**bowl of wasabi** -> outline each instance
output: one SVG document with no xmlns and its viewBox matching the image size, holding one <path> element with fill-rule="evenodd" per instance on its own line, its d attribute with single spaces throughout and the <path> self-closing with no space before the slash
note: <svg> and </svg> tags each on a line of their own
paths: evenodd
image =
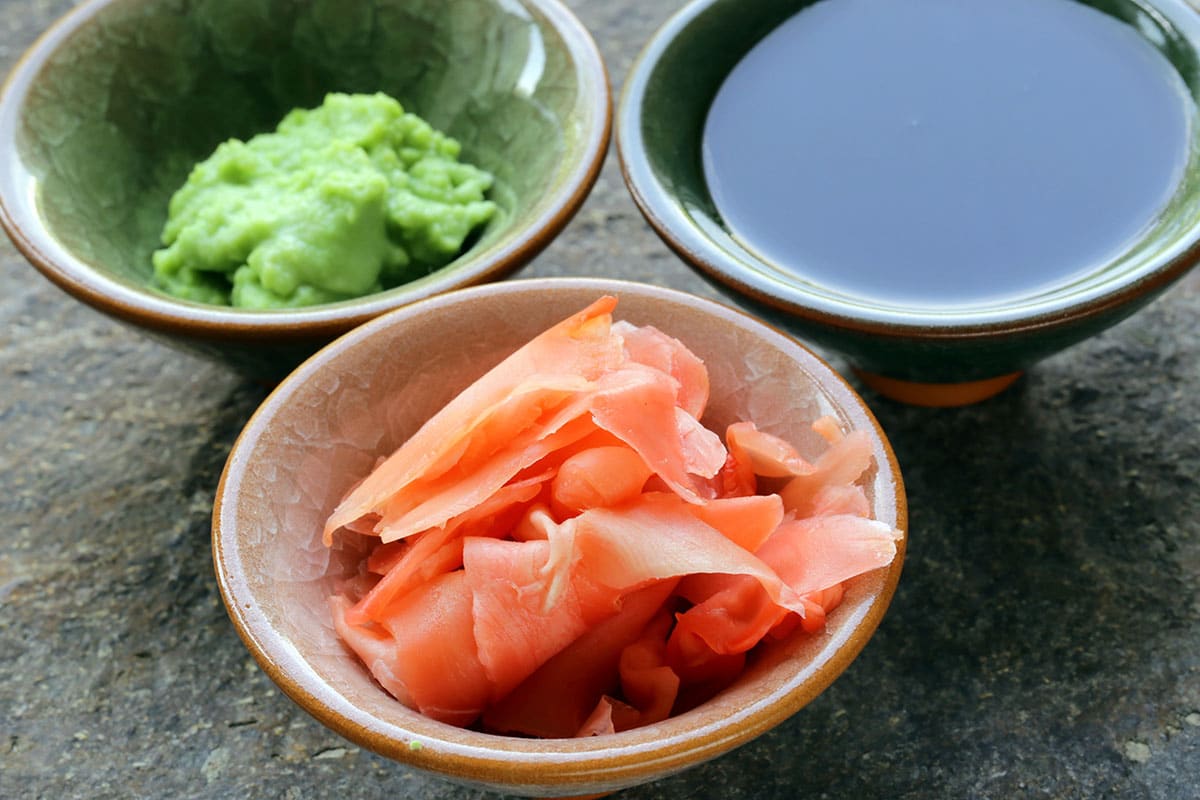
<svg viewBox="0 0 1200 800">
<path fill-rule="evenodd" d="M 0 92 L 0 225 L 37 270 L 76 299 L 167 342 L 223 361 L 255 377 L 274 381 L 331 339 L 387 311 L 448 290 L 501 278 L 539 253 L 570 220 L 594 184 L 609 142 L 611 102 L 605 67 L 590 34 L 558 0 L 463 0 L 454 4 L 401 0 L 297 4 L 269 0 L 98 0 L 84 3 L 59 20 L 18 61 Z"/>
</svg>

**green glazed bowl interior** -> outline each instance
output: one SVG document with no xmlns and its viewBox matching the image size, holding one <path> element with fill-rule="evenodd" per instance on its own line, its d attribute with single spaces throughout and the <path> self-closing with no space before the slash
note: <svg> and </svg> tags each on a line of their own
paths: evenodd
<svg viewBox="0 0 1200 800">
<path fill-rule="evenodd" d="M 167 331 L 179 322 L 213 336 L 255 336 L 275 325 L 337 333 L 404 302 L 499 275 L 530 259 L 567 222 L 594 182 L 609 138 L 610 102 L 606 76 L 594 41 L 558 0 L 315 0 L 98 0 L 81 5 L 48 31 L 13 70 L 0 105 L 0 216 L 15 242 L 46 275 L 76 295 L 133 321 Z M 317 106 L 329 92 L 385 92 L 462 143 L 464 158 L 496 174 L 491 194 L 500 211 L 465 254 L 449 265 L 413 283 L 358 300 L 286 312 L 247 311 L 203 306 L 165 297 L 146 289 L 169 199 L 195 165 L 225 139 L 271 130 L 289 109 Z"/>
<path fill-rule="evenodd" d="M 618 114 L 617 137 L 625 178 L 642 212 L 668 244 L 709 278 L 774 310 L 799 320 L 806 333 L 840 328 L 858 336 L 931 338 L 985 335 L 1039 329 L 1119 307 L 1133 310 L 1129 301 L 1166 286 L 1194 263 L 1200 231 L 1200 121 L 1193 117 L 1189 158 L 1180 184 L 1165 210 L 1123 254 L 1070 284 L 1018 299 L 952 307 L 899 305 L 853 296 L 807 281 L 752 252 L 731 235 L 707 188 L 701 157 L 701 139 L 708 109 L 720 85 L 740 59 L 779 24 L 811 4 L 813 0 L 696 0 L 683 8 L 661 28 L 644 50 L 625 87 Z M 1200 16 L 1182 0 L 1154 0 L 1153 6 L 1137 0 L 1080 0 L 1134 27 L 1177 68 L 1194 100 L 1200 101 Z M 1056 349 L 1068 342 L 1049 336 L 1042 348 Z M 839 334 L 828 335 L 834 347 L 848 345 Z M 866 354 L 872 345 L 857 343 Z"/>
</svg>

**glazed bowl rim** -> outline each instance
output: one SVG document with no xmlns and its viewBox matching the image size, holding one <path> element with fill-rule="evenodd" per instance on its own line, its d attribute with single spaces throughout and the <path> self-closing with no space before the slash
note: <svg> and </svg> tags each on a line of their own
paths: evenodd
<svg viewBox="0 0 1200 800">
<path fill-rule="evenodd" d="M 569 57 L 579 87 L 574 109 L 586 108 L 586 115 L 571 115 L 587 125 L 576 146 L 577 162 L 551 185 L 554 190 L 536 198 L 537 216 L 522 228 L 507 234 L 483 251 L 465 254 L 464 263 L 388 290 L 340 302 L 295 309 L 240 309 L 189 302 L 163 295 L 88 265 L 63 245 L 45 224 L 37 199 L 38 178 L 29 173 L 17 152 L 16 135 L 29 91 L 47 62 L 71 36 L 108 7 L 125 2 L 151 2 L 155 0 L 88 0 L 59 17 L 20 55 L 0 89 L 0 142 L 5 148 L 0 161 L 11 166 L 11 176 L 0 175 L 0 224 L 19 251 L 48 279 L 80 301 L 132 323 L 163 332 L 183 331 L 205 339 L 254 342 L 266 334 L 275 340 L 303 340 L 333 336 L 399 306 L 451 289 L 499 277 L 521 266 L 547 246 L 577 212 L 597 180 L 608 149 L 612 125 L 612 92 L 604 60 L 591 33 L 561 0 L 492 0 L 510 13 L 537 14 L 558 34 Z"/>
<path fill-rule="evenodd" d="M 689 0 L 657 29 L 634 60 L 618 99 L 614 138 L 623 179 L 638 208 L 656 233 L 676 254 L 708 278 L 773 309 L 830 328 L 838 328 L 890 338 L 971 339 L 1057 327 L 1109 311 L 1176 281 L 1200 259 L 1200 214 L 1171 245 L 1135 269 L 1119 270 L 1107 279 L 1093 281 L 1082 290 L 1061 287 L 1027 299 L 961 308 L 928 306 L 911 308 L 874 303 L 869 299 L 805 289 L 802 284 L 775 279 L 716 242 L 689 213 L 651 166 L 642 131 L 642 110 L 650 80 L 665 52 L 690 25 L 715 5 L 728 0 Z M 1183 0 L 1129 0 L 1139 6 L 1166 16 L 1172 27 L 1180 31 L 1200 58 L 1200 11 Z M 1200 130 L 1192 130 L 1192 138 L 1200 137 Z"/>
<path fill-rule="evenodd" d="M 282 382 L 258 408 L 236 440 L 220 478 L 212 518 L 212 553 L 220 594 L 237 632 L 260 666 L 285 693 L 317 719 L 346 738 L 383 755 L 447 777 L 511 788 L 579 786 L 591 792 L 598 783 L 619 788 L 674 772 L 716 756 L 746 742 L 787 719 L 835 681 L 865 647 L 887 611 L 901 575 L 907 541 L 908 514 L 903 479 L 892 447 L 875 416 L 849 383 L 816 354 L 790 336 L 731 306 L 679 291 L 626 280 L 570 277 L 517 280 L 460 289 L 399 308 L 351 331 L 313 355 Z M 845 618 L 826 660 L 819 660 L 732 717 L 698 725 L 685 714 L 654 726 L 604 737 L 540 740 L 472 732 L 421 719 L 422 730 L 408 730 L 361 711 L 322 680 L 315 669 L 290 657 L 297 651 L 261 611 L 246 580 L 237 534 L 239 497 L 254 448 L 293 395 L 349 348 L 388 329 L 455 304 L 489 296 L 501 299 L 514 293 L 552 291 L 577 288 L 600 294 L 638 293 L 642 298 L 669 299 L 705 314 L 716 314 L 784 349 L 803 368 L 814 370 L 817 384 L 856 427 L 871 431 L 873 447 L 884 454 L 887 463 L 878 465 L 886 493 L 877 501 L 896 513 L 896 527 L 905 532 L 892 563 L 880 577 L 880 591 L 865 597 L 857 616 Z M 439 739 L 436 754 L 430 746 L 412 750 L 405 742 L 429 740 L 428 726 L 448 731 L 466 744 L 451 744 Z"/>
</svg>

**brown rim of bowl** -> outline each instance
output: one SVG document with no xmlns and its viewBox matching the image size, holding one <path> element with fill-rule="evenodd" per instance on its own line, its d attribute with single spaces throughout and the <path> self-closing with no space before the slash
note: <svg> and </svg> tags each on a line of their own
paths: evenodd
<svg viewBox="0 0 1200 800">
<path fill-rule="evenodd" d="M 594 121 L 582 146 L 582 160 L 562 181 L 556 192 L 540 203 L 545 209 L 524 232 L 514 236 L 467 271 L 441 277 L 435 271 L 414 288 L 409 284 L 362 298 L 296 310 L 249 311 L 177 301 L 97 272 L 62 248 L 49 236 L 33 236 L 22 227 L 4 194 L 0 190 L 0 224 L 17 248 L 46 278 L 75 298 L 103 312 L 138 326 L 169 333 L 182 331 L 199 338 L 215 341 L 251 341 L 269 332 L 276 340 L 295 341 L 324 338 L 339 334 L 395 308 L 455 288 L 477 284 L 513 272 L 545 249 L 577 213 L 599 177 L 611 138 L 613 115 L 611 83 L 597 44 L 582 22 L 559 0 L 517 0 L 551 22 L 571 54 L 584 105 L 589 107 Z M 42 33 L 16 62 L 0 89 L 0 135 L 14 137 L 18 110 L 32 81 L 61 42 L 114 0 L 92 0 L 67 12 Z"/>
<path fill-rule="evenodd" d="M 459 290 L 395 310 L 348 333 L 309 358 L 268 396 L 239 434 L 220 477 L 212 518 L 212 557 L 222 599 L 239 636 L 262 669 L 295 702 L 328 727 L 349 740 L 379 754 L 443 776 L 508 788 L 553 786 L 556 793 L 596 792 L 598 787 L 621 788 L 712 759 L 779 725 L 831 685 L 865 647 L 890 605 L 902 571 L 908 538 L 907 501 L 901 472 L 893 450 L 879 422 L 853 387 L 821 358 L 790 335 L 742 311 L 722 303 L 668 289 L 619 280 L 580 278 L 542 278 Z M 537 740 L 480 733 L 421 720 L 446 736 L 434 738 L 415 728 L 402 737 L 388 736 L 351 717 L 351 707 L 335 708 L 328 702 L 341 700 L 333 691 L 324 698 L 288 672 L 256 630 L 271 636 L 269 625 L 252 618 L 253 609 L 232 591 L 222 529 L 232 472 L 238 472 L 245 450 L 256 442 L 265 420 L 309 375 L 341 351 L 401 317 L 422 313 L 426 308 L 455 303 L 459 296 L 579 288 L 605 293 L 635 292 L 646 296 L 670 299 L 717 314 L 740 326 L 759 327 L 826 377 L 822 384 L 836 404 L 864 429 L 870 429 L 886 461 L 886 473 L 895 505 L 896 527 L 903 532 L 893 564 L 886 568 L 882 586 L 833 653 L 798 685 L 788 684 L 760 700 L 737 717 L 690 728 L 677 716 L 657 725 L 599 738 Z M 440 747 L 412 748 L 408 742 L 437 738 Z M 671 735 L 661 736 L 664 725 Z"/>
<path fill-rule="evenodd" d="M 1068 297 L 1038 312 L 979 322 L 938 321 L 937 310 L 919 309 L 932 322 L 910 322 L 854 316 L 852 305 L 833 299 L 821 301 L 846 311 L 828 311 L 782 299 L 749 282 L 701 248 L 711 243 L 703 233 L 695 233 L 698 248 L 673 229 L 662 213 L 664 208 L 677 216 L 682 214 L 647 162 L 641 138 L 641 102 L 646 82 L 660 55 L 678 32 L 718 0 L 691 0 L 674 13 L 649 38 L 630 67 L 618 101 L 615 140 L 619 166 L 627 188 L 640 211 L 662 241 L 683 260 L 710 278 L 774 310 L 825 326 L 886 338 L 949 341 L 984 339 L 999 334 L 1016 334 L 1056 328 L 1120 308 L 1134 298 L 1164 290 L 1200 262 L 1200 239 L 1195 240 L 1165 260 L 1143 270 L 1134 280 L 1101 290 L 1093 290 L 1081 300 Z M 1186 27 L 1191 44 L 1200 52 L 1200 9 L 1191 6 L 1187 0 L 1155 0 L 1155 9 L 1170 5 L 1172 25 Z M 630 135 L 639 146 L 632 151 L 626 137 Z M 991 310 L 983 308 L 973 313 L 983 316 Z M 644 172 L 645 186 L 634 172 Z M 1200 232 L 1200 221 L 1192 227 Z M 714 243 L 710 250 L 721 250 Z"/>
</svg>

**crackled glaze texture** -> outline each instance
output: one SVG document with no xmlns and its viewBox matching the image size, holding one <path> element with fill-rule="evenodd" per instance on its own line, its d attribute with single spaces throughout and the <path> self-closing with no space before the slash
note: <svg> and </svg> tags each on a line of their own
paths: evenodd
<svg viewBox="0 0 1200 800">
<path fill-rule="evenodd" d="M 0 156 L 0 217 L 16 243 L 48 277 L 100 309 L 275 377 L 336 334 L 403 302 L 504 274 L 532 256 L 564 225 L 590 188 L 607 143 L 609 101 L 603 66 L 587 33 L 556 0 L 321 0 L 311 3 L 270 0 L 105 0 L 83 4 L 42 38 L 13 73 L 0 108 L 0 142 L 14 145 Z M 465 255 L 433 274 L 390 292 L 301 314 L 219 313 L 154 294 L 145 289 L 171 193 L 183 183 L 193 165 L 229 137 L 245 138 L 272 128 L 293 107 L 315 107 L 329 91 L 387 93 L 462 143 L 463 157 L 497 176 L 491 195 L 500 210 Z M 291 346 L 272 347 L 279 338 L 291 338 Z"/>
<path fill-rule="evenodd" d="M 650 41 L 625 85 L 616 134 L 626 180 L 640 209 L 665 242 L 694 267 L 773 322 L 846 355 L 858 368 L 896 380 L 943 384 L 990 379 L 1020 370 L 1116 323 L 1151 301 L 1195 264 L 1200 255 L 1200 125 L 1195 106 L 1200 93 L 1200 16 L 1182 0 L 1083 0 L 1139 32 L 1171 64 L 1185 83 L 1191 120 L 1188 164 L 1167 206 L 1128 249 L 1066 285 L 1005 301 L 983 301 L 946 308 L 861 297 L 801 278 L 745 247 L 731 232 L 713 202 L 701 164 L 702 129 L 715 93 L 739 60 L 767 34 L 814 0 L 693 0 L 668 21 Z M 872 235 L 869 219 L 862 235 Z"/>
<path fill-rule="evenodd" d="M 705 423 L 719 429 L 734 419 L 753 419 L 760 427 L 791 439 L 807 457 L 824 449 L 809 425 L 818 415 L 833 414 L 846 430 L 866 429 L 873 437 L 875 464 L 865 481 L 875 517 L 903 530 L 907 523 L 903 485 L 888 444 L 859 397 L 817 357 L 790 339 L 733 310 L 683 294 L 636 284 L 582 279 L 513 282 L 455 292 L 402 309 L 369 324 L 327 348 L 283 383 L 256 414 L 235 446 L 225 470 L 214 516 L 214 554 L 224 600 L 245 641 L 261 664 L 290 696 L 340 733 L 383 754 L 464 782 L 523 795 L 562 795 L 606 791 L 654 779 L 718 755 L 784 720 L 826 687 L 864 646 L 890 601 L 903 562 L 903 544 L 892 567 L 855 579 L 823 635 L 794 637 L 769 651 L 735 686 L 702 707 L 659 724 L 613 736 L 576 740 L 536 741 L 475 733 L 428 720 L 391 699 L 338 641 L 325 603 L 334 581 L 361 556 L 342 541 L 330 552 L 319 540 L 325 519 L 343 493 L 462 388 L 539 332 L 606 293 L 620 297 L 615 317 L 655 326 L 685 342 L 708 364 L 713 390 Z"/>
</svg>

